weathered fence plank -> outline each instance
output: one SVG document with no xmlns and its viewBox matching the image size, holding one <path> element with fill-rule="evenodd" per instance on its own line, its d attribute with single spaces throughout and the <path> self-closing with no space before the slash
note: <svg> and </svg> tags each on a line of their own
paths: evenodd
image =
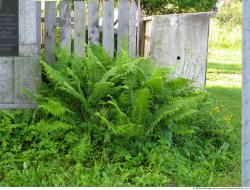
<svg viewBox="0 0 250 190">
<path fill-rule="evenodd" d="M 46 60 L 50 62 L 54 62 L 55 60 L 54 49 L 55 51 L 56 45 L 56 32 L 55 34 L 56 28 L 56 2 L 52 1 L 46 1 L 45 4 L 45 54 Z"/>
<path fill-rule="evenodd" d="M 70 53 L 71 51 L 71 16 L 70 1 L 61 1 L 60 4 L 59 16 L 60 22 L 59 20 L 60 30 L 60 44 L 61 48 L 67 49 Z"/>
<path fill-rule="evenodd" d="M 250 17 L 250 0 L 243 0 L 243 54 L 243 67 L 242 72 L 243 70 L 242 91 L 242 186 L 245 187 L 250 187 L 250 21 L 249 23 Z"/>
<path fill-rule="evenodd" d="M 114 0 L 104 0 L 103 3 L 103 46 L 104 48 L 111 57 L 115 56 L 114 55 Z"/>
<path fill-rule="evenodd" d="M 83 57 L 85 56 L 85 48 L 86 30 L 86 6 L 85 1 L 75 1 L 74 4 L 74 51 L 78 56 Z"/>
<path fill-rule="evenodd" d="M 98 45 L 100 41 L 100 32 L 102 32 L 102 44 L 104 48 L 111 57 L 114 57 L 115 47 L 115 36 L 117 33 L 117 50 L 120 51 L 123 45 L 129 51 L 131 56 L 134 57 L 139 53 L 140 38 L 138 37 L 140 30 L 139 20 L 137 17 L 140 13 L 134 0 L 119 0 L 118 15 L 118 30 L 114 25 L 114 0 L 102 0 L 102 10 L 103 14 L 101 27 L 99 24 L 99 0 L 89 0 L 87 4 L 86 1 L 74 1 L 74 10 L 71 18 L 70 1 L 64 0 L 59 4 L 59 18 L 56 18 L 56 2 L 46 1 L 45 6 L 45 14 L 44 18 L 41 18 L 41 23 L 45 22 L 45 34 L 42 33 L 41 41 L 45 46 L 45 54 L 48 58 L 48 60 L 53 61 L 55 57 L 53 56 L 54 52 L 51 50 L 56 48 L 56 37 L 55 32 L 57 27 L 59 27 L 61 31 L 60 40 L 60 44 L 62 48 L 66 48 L 70 51 L 73 49 L 76 54 L 82 57 L 85 57 L 85 43 L 87 32 L 88 32 L 87 44 L 94 44 Z M 74 48 L 71 47 L 71 42 L 72 38 L 74 42 Z M 88 12 L 87 10 L 87 6 L 88 4 Z M 70 34 L 72 30 L 73 34 Z"/>
<path fill-rule="evenodd" d="M 141 10 L 141 0 L 138 0 L 138 9 L 137 18 L 138 16 L 137 20 L 138 24 L 137 22 L 137 55 L 138 55 L 142 56 L 143 54 L 143 44 L 144 40 L 143 42 L 144 30 L 144 24 L 143 19 L 144 15 L 142 11 Z"/>
<path fill-rule="evenodd" d="M 118 43 L 117 47 L 118 51 L 120 51 L 123 45 L 127 45 L 128 44 L 123 44 L 123 42 L 128 42 L 129 28 L 129 16 L 130 18 L 129 11 L 130 13 L 129 8 L 130 8 L 129 4 L 129 0 L 120 0 L 119 3 L 118 24 Z"/>
<path fill-rule="evenodd" d="M 41 51 L 41 1 L 37 1 L 36 4 L 36 21 L 37 37 L 37 43 L 38 51 L 38 55 L 40 55 Z"/>
<path fill-rule="evenodd" d="M 137 43 L 137 38 L 136 40 L 137 30 L 136 21 L 138 20 L 136 19 L 137 13 L 137 8 L 136 4 L 134 0 L 131 0 L 130 7 L 130 11 L 129 28 L 129 52 L 131 57 L 134 58 L 136 57 L 137 45 L 136 47 Z"/>
<path fill-rule="evenodd" d="M 91 44 L 99 44 L 99 0 L 92 0 L 88 2 L 88 43 Z"/>
</svg>

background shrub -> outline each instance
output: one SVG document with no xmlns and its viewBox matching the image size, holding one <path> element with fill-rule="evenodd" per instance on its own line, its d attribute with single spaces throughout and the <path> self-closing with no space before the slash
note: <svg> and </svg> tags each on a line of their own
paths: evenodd
<svg viewBox="0 0 250 190">
<path fill-rule="evenodd" d="M 241 49 L 242 43 L 242 25 L 241 27 L 242 19 L 242 5 L 241 1 L 237 0 L 233 0 L 230 4 L 225 4 L 221 6 L 216 17 L 211 20 L 210 33 L 210 39 L 209 43 L 210 49 L 223 48 L 237 49 Z"/>
<path fill-rule="evenodd" d="M 144 10 L 145 10 L 147 15 L 165 14 L 174 13 L 194 12 L 205 12 L 209 11 L 213 8 L 215 7 L 216 0 L 144 0 L 142 1 L 141 2 Z"/>
</svg>

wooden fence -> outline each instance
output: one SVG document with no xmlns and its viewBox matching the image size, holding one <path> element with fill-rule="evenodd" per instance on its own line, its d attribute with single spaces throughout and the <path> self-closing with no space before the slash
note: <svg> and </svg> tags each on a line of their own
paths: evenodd
<svg viewBox="0 0 250 190">
<path fill-rule="evenodd" d="M 134 57 L 139 53 L 140 40 L 139 36 L 140 32 L 140 25 L 141 21 L 140 16 L 140 12 L 134 0 L 119 0 L 118 5 L 118 28 L 115 30 L 114 11 L 115 9 L 114 0 L 103 0 L 99 2 L 99 0 L 89 0 L 88 2 L 84 1 L 74 1 L 73 5 L 68 1 L 61 1 L 58 7 L 55 1 L 45 1 L 45 10 L 41 10 L 41 2 L 37 1 L 37 40 L 40 47 L 44 48 L 45 58 L 52 63 L 55 59 L 54 50 L 55 50 L 57 41 L 59 41 L 60 47 L 65 48 L 69 51 L 73 52 L 82 57 L 85 57 L 85 44 L 101 44 L 113 58 L 115 50 L 120 51 L 124 42 L 127 41 L 128 45 L 128 50 L 131 56 Z M 57 34 L 61 34 L 59 40 L 57 40 Z"/>
</svg>

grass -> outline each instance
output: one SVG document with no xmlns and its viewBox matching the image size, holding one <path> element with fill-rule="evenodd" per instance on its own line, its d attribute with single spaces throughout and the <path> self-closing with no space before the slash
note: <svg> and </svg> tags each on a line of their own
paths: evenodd
<svg viewBox="0 0 250 190">
<path fill-rule="evenodd" d="M 207 81 L 207 85 L 210 86 L 232 87 L 239 88 L 241 87 L 241 51 L 239 50 L 225 49 L 221 49 L 217 50 L 213 50 L 209 52 L 208 70 Z"/>
<path fill-rule="evenodd" d="M 207 89 L 213 99 L 223 107 L 223 111 L 230 116 L 231 123 L 232 127 L 232 135 L 230 145 L 234 153 L 233 159 L 231 160 L 232 166 L 232 171 L 222 176 L 218 182 L 215 182 L 214 186 L 240 186 L 240 181 L 241 149 L 241 77 L 241 49 L 234 49 L 228 48 L 224 49 L 210 50 L 209 54 L 208 63 L 207 85 Z"/>
<path fill-rule="evenodd" d="M 241 10 L 242 5 L 240 1 L 234 0 L 232 6 L 227 7 L 225 6 L 220 9 L 216 19 L 212 19 L 210 27 L 209 55 L 208 60 L 207 89 L 213 99 L 223 107 L 223 111 L 230 117 L 232 129 L 230 140 L 230 145 L 233 155 L 231 160 L 231 168 L 230 172 L 224 174 L 218 181 L 213 184 L 215 186 L 240 186 L 241 166 L 241 85 L 242 77 L 241 73 L 242 69 L 241 63 L 242 57 L 241 49 L 242 45 L 241 41 Z"/>
</svg>

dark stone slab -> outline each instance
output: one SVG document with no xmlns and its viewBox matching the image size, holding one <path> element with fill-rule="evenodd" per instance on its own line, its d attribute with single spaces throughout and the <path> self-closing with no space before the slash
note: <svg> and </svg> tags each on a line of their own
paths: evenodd
<svg viewBox="0 0 250 190">
<path fill-rule="evenodd" d="M 0 56 L 18 56 L 19 54 L 19 26 L 18 28 L 19 22 L 19 17 L 18 19 L 19 11 L 19 5 L 18 0 L 0 0 Z"/>
</svg>

